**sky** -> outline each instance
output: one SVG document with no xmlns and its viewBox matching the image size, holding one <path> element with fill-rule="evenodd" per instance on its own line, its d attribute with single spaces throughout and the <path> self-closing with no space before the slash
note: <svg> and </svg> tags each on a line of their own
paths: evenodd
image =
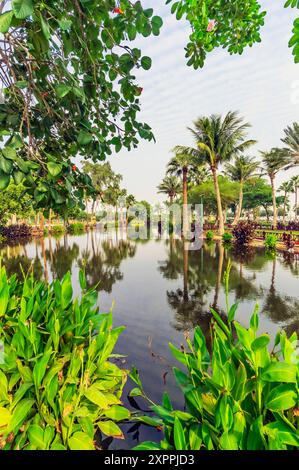
<svg viewBox="0 0 299 470">
<path fill-rule="evenodd" d="M 192 126 L 192 122 L 200 116 L 214 113 L 224 114 L 231 110 L 238 110 L 244 118 L 252 124 L 248 137 L 257 140 L 258 144 L 247 153 L 258 156 L 260 150 L 268 150 L 272 147 L 282 145 L 280 140 L 287 125 L 299 120 L 299 64 L 295 65 L 288 44 L 291 34 L 293 21 L 298 15 L 298 10 L 283 8 L 284 0 L 261 0 L 261 4 L 268 12 L 265 25 L 262 30 L 262 42 L 245 50 L 242 56 L 236 55 L 230 56 L 226 50 L 219 49 L 209 54 L 203 69 L 196 70 L 186 65 L 184 50 L 189 32 L 188 23 L 176 20 L 175 16 L 170 14 L 170 7 L 165 5 L 165 0 L 143 0 L 144 7 L 154 7 L 155 13 L 163 18 L 164 23 L 160 36 L 143 38 L 135 44 L 142 49 L 142 54 L 150 56 L 154 63 L 149 71 L 137 70 L 138 84 L 143 88 L 139 120 L 147 123 L 152 127 L 157 143 L 140 142 L 138 149 L 131 151 L 122 151 L 110 157 L 112 168 L 123 175 L 123 186 L 139 200 L 145 199 L 152 203 L 164 200 L 164 195 L 158 195 L 156 187 L 164 177 L 166 166 L 171 156 L 171 149 L 176 145 L 193 145 L 193 140 L 186 126 Z M 277 185 L 299 171 L 298 167 L 287 172 L 280 173 L 277 179 Z"/>
</svg>

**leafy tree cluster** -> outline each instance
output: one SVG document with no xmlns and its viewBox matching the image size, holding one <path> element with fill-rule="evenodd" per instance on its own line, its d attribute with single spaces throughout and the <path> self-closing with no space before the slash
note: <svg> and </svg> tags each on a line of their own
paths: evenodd
<svg viewBox="0 0 299 470">
<path fill-rule="evenodd" d="M 187 65 L 192 66 L 196 69 L 203 67 L 208 53 L 219 47 L 227 49 L 230 54 L 242 54 L 246 47 L 250 47 L 257 43 L 261 42 L 261 38 L 260 31 L 265 22 L 266 11 L 262 11 L 259 0 L 167 0 L 166 4 L 171 4 L 171 12 L 176 15 L 177 19 L 185 18 L 190 23 L 191 31 L 188 42 L 185 49 L 186 51 Z M 296 19 L 294 23 L 293 35 L 288 46 L 293 47 L 293 54 L 296 62 L 299 62 L 299 19 Z M 290 7 L 299 8 L 299 4 L 298 0 L 289 0 L 284 4 L 285 8 Z"/>
<path fill-rule="evenodd" d="M 34 200 L 36 208 L 51 208 L 58 212 L 78 205 L 83 208 L 83 201 L 86 190 L 92 193 L 92 184 L 89 176 L 81 172 L 71 160 L 75 157 L 103 160 L 114 151 L 136 147 L 140 138 L 152 140 L 153 135 L 149 126 L 138 121 L 142 88 L 134 76 L 134 70 L 140 67 L 146 70 L 151 68 L 151 58 L 142 55 L 141 50 L 130 46 L 137 36 L 158 35 L 162 24 L 161 18 L 153 15 L 153 9 L 144 9 L 139 1 L 121 0 L 119 9 L 113 0 L 15 0 L 9 1 L 5 0 L 0 3 L 1 62 L 0 77 L 4 87 L 4 101 L 0 106 L 0 138 L 2 142 L 0 160 L 0 189 L 7 188 L 12 176 L 16 184 L 22 182 Z"/>
</svg>

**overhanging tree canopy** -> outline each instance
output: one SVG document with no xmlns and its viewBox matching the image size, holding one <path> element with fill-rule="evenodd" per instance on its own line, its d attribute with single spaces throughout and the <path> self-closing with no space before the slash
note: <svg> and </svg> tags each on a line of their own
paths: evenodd
<svg viewBox="0 0 299 470">
<path fill-rule="evenodd" d="M 186 48 L 187 65 L 192 66 L 196 69 L 203 66 L 208 53 L 219 47 L 227 49 L 230 54 L 242 54 L 245 48 L 261 41 L 260 31 L 265 21 L 266 11 L 262 11 L 261 6 L 258 0 L 171 0 L 166 0 L 166 4 L 171 4 L 171 10 L 178 20 L 185 18 L 190 24 L 192 30 Z M 294 23 L 293 35 L 288 45 L 293 48 L 293 54 L 296 62 L 299 62 L 299 19 L 296 19 Z M 287 7 L 299 8 L 299 0 L 287 0 L 284 6 Z"/>
<path fill-rule="evenodd" d="M 138 122 L 139 100 L 142 89 L 134 76 L 134 69 L 141 67 L 147 71 L 151 66 L 151 58 L 142 55 L 139 49 L 130 47 L 130 43 L 139 34 L 146 37 L 151 34 L 158 35 L 162 24 L 161 18 L 153 15 L 153 9 L 144 9 L 139 1 L 122 0 L 119 7 L 111 0 L 5 0 L 0 3 L 0 56 L 1 60 L 0 78 L 4 87 L 4 103 L 0 104 L 0 138 L 3 144 L 0 159 L 0 189 L 7 187 L 12 176 L 17 184 L 22 181 L 34 198 L 36 207 L 53 209 L 60 212 L 77 204 L 81 205 L 85 189 L 92 191 L 91 179 L 86 175 L 81 173 L 71 160 L 74 156 L 102 160 L 114 150 L 118 152 L 123 147 L 129 149 L 136 147 L 140 137 L 152 141 L 153 135 L 148 125 Z"/>
</svg>

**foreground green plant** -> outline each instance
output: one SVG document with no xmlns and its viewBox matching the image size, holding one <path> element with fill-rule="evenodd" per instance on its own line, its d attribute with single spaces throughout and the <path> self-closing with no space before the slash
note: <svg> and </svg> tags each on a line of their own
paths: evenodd
<svg viewBox="0 0 299 470">
<path fill-rule="evenodd" d="M 267 234 L 266 238 L 264 243 L 266 248 L 270 250 L 275 250 L 278 242 L 278 237 L 274 234 Z"/>
<path fill-rule="evenodd" d="M 174 410 L 169 397 L 165 392 L 161 405 L 150 404 L 156 417 L 140 417 L 145 423 L 163 427 L 164 437 L 160 443 L 145 442 L 136 447 L 137 450 L 147 449 L 180 450 L 215 450 L 283 450 L 299 448 L 298 410 L 298 357 L 296 351 L 297 337 L 295 333 L 288 339 L 284 331 L 277 333 L 273 347 L 269 348 L 270 338 L 268 334 L 258 335 L 259 319 L 257 307 L 250 320 L 250 327 L 247 329 L 234 320 L 238 304 L 234 304 L 228 311 L 228 320 L 226 324 L 216 311 L 211 309 L 214 318 L 211 329 L 212 351 L 208 349 L 205 337 L 200 327 L 195 327 L 193 343 L 187 336 L 187 349 L 178 349 L 170 343 L 170 348 L 175 358 L 184 365 L 184 371 L 175 367 L 173 371 L 176 381 L 183 393 L 187 411 Z M 136 374 L 132 377 L 139 387 L 132 391 L 132 395 L 147 398 L 140 381 Z M 226 273 L 225 283 L 228 290 L 228 273 Z"/>
<path fill-rule="evenodd" d="M 208 241 L 212 241 L 214 238 L 214 232 L 212 230 L 208 230 L 206 233 L 206 240 Z"/>
<path fill-rule="evenodd" d="M 20 283 L 15 275 L 8 279 L 4 267 L 0 267 L 0 338 L 4 345 L 4 363 L 0 365 L 0 448 L 7 450 L 29 449 L 36 450 L 66 450 L 92 450 L 100 447 L 101 433 L 118 438 L 123 438 L 123 434 L 116 422 L 130 417 L 130 412 L 121 405 L 122 390 L 127 378 L 127 371 L 119 369 L 116 364 L 110 361 L 114 347 L 123 327 L 112 329 L 112 313 L 99 314 L 96 306 L 97 296 L 95 291 L 86 289 L 85 275 L 80 270 L 80 283 L 82 290 L 81 300 L 72 300 L 73 295 L 70 274 L 66 275 L 61 282 L 56 280 L 52 285 L 34 281 L 33 276 L 27 277 Z"/>
<path fill-rule="evenodd" d="M 222 240 L 224 244 L 229 244 L 231 243 L 233 239 L 233 235 L 231 233 L 227 232 L 225 232 L 222 236 Z"/>
</svg>

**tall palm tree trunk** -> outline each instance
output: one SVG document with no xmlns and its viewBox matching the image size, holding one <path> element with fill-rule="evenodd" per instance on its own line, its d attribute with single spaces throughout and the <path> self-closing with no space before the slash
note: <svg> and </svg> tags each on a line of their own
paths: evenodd
<svg viewBox="0 0 299 470">
<path fill-rule="evenodd" d="M 213 177 L 214 186 L 215 190 L 217 205 L 218 218 L 219 232 L 220 235 L 223 235 L 224 231 L 224 222 L 222 204 L 221 197 L 218 180 L 217 174 L 217 170 L 215 166 L 212 166 L 211 169 Z"/>
<path fill-rule="evenodd" d="M 296 187 L 295 190 L 295 218 L 296 222 L 298 218 L 298 213 L 297 215 L 298 209 L 298 187 Z"/>
<path fill-rule="evenodd" d="M 283 216 L 283 223 L 285 226 L 286 211 L 286 206 L 287 196 L 287 192 L 285 192 L 284 197 L 284 201 Z"/>
<path fill-rule="evenodd" d="M 188 202 L 188 197 L 187 180 L 188 168 L 184 166 L 183 171 L 183 236 L 186 237 L 188 230 L 188 206 L 187 208 Z"/>
<path fill-rule="evenodd" d="M 189 299 L 188 280 L 189 257 L 188 243 L 184 241 L 183 250 L 183 298 L 186 303 Z"/>
<path fill-rule="evenodd" d="M 235 217 L 233 223 L 233 225 L 236 225 L 239 221 L 241 216 L 243 203 L 243 181 L 240 181 L 240 188 L 239 197 L 239 201 Z"/>
<path fill-rule="evenodd" d="M 271 177 L 270 177 L 272 192 L 273 213 L 273 228 L 276 229 L 277 229 L 277 211 L 276 196 L 275 181 L 275 177 L 273 176 Z"/>
</svg>

